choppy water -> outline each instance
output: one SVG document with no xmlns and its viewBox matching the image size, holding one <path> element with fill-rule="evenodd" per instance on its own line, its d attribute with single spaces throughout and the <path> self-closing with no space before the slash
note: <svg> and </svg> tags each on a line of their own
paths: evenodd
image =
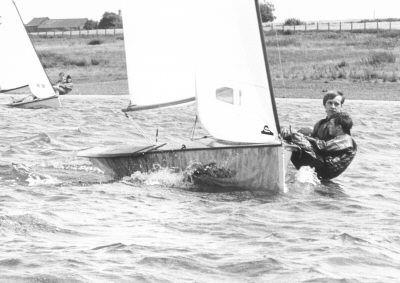
<svg viewBox="0 0 400 283">
<path fill-rule="evenodd" d="M 136 127 L 118 110 L 128 104 L 126 96 L 63 96 L 63 109 L 24 110 L 1 107 L 0 166 L 0 277 L 1 281 L 70 282 L 105 281 L 230 282 L 397 282 L 400 277 L 400 102 L 346 101 L 345 106 L 354 118 L 355 125 L 353 134 L 359 146 L 358 155 L 346 172 L 331 183 L 313 183 L 313 172 L 289 170 L 287 184 L 290 193 L 273 197 L 256 196 L 248 192 L 214 193 L 197 192 L 184 188 L 181 176 L 167 172 L 137 176 L 137 182 L 112 182 L 86 159 L 76 157 L 76 151 L 90 146 L 132 142 L 141 139 Z M 190 132 L 193 121 L 189 107 L 179 111 L 157 112 L 139 114 L 136 118 L 147 132 L 149 125 L 158 124 L 161 137 L 168 133 L 168 140 L 178 139 L 181 134 Z M 310 126 L 324 114 L 320 100 L 277 100 L 282 125 Z M 0 103 L 8 102 L 8 95 L 2 95 Z"/>
</svg>

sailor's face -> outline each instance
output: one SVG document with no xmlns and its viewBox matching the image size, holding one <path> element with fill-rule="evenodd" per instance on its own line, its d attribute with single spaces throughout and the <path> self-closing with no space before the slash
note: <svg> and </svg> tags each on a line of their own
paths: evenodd
<svg viewBox="0 0 400 283">
<path fill-rule="evenodd" d="M 342 101 L 342 96 L 338 95 L 335 98 L 327 100 L 324 106 L 325 106 L 325 110 L 327 114 L 328 118 L 329 117 L 336 113 L 341 112 L 342 108 L 341 99 Z"/>
</svg>

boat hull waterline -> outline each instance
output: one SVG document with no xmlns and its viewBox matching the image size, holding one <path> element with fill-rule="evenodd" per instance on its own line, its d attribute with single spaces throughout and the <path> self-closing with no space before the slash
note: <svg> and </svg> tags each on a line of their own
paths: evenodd
<svg viewBox="0 0 400 283">
<path fill-rule="evenodd" d="M 53 96 L 47 98 L 41 99 L 37 99 L 29 101 L 25 101 L 7 104 L 7 106 L 28 109 L 49 108 L 57 108 L 61 106 L 61 104 L 58 96 Z"/>
<path fill-rule="evenodd" d="M 113 151 L 108 149 L 102 153 L 97 150 L 89 149 L 78 154 L 83 157 L 89 157 L 90 161 L 106 173 L 119 180 L 136 172 L 147 173 L 166 168 L 179 172 L 193 171 L 190 179 L 196 187 L 208 189 L 218 189 L 264 191 L 275 193 L 279 191 L 285 191 L 285 184 L 284 184 L 286 168 L 291 155 L 292 148 L 279 145 L 253 145 L 251 146 L 215 147 L 161 150 L 153 150 L 143 147 L 145 151 L 141 151 L 139 147 L 130 153 L 122 148 L 118 151 L 115 147 Z"/>
</svg>

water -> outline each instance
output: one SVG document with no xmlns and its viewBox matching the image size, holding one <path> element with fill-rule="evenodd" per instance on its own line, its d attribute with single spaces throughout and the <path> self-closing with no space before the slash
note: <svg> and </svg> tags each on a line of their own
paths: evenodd
<svg viewBox="0 0 400 283">
<path fill-rule="evenodd" d="M 164 171 L 151 175 L 140 174 L 129 181 L 113 182 L 86 159 L 76 157 L 76 151 L 91 146 L 135 142 L 142 140 L 135 125 L 119 112 L 128 102 L 127 96 L 63 96 L 63 109 L 24 110 L 1 107 L 0 166 L 0 280 L 5 281 L 64 282 L 111 281 L 216 282 L 397 282 L 400 275 L 400 102 L 346 101 L 345 108 L 353 116 L 355 125 L 353 135 L 359 146 L 358 155 L 345 173 L 331 182 L 322 183 L 315 179 L 314 173 L 306 168 L 299 172 L 290 167 L 287 178 L 288 193 L 271 197 L 255 195 L 249 192 L 214 193 L 198 192 L 186 188 L 181 175 Z M 194 117 L 190 114 L 192 108 L 136 114 L 135 118 L 146 132 L 153 134 L 155 124 L 160 128 L 159 135 L 167 140 L 176 140 L 183 134 L 190 133 Z M 309 126 L 324 116 L 320 100 L 277 99 L 281 125 Z M 8 102 L 9 97 L 4 95 L 0 97 L 0 103 Z"/>
</svg>

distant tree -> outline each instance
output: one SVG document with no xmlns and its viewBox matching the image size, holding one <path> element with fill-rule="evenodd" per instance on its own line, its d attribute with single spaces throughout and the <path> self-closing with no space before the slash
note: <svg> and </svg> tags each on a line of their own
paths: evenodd
<svg viewBox="0 0 400 283">
<path fill-rule="evenodd" d="M 301 20 L 294 18 L 288 18 L 290 19 L 286 19 L 284 23 L 284 25 L 293 26 L 300 25 L 304 25 L 304 21 L 303 23 Z"/>
<path fill-rule="evenodd" d="M 98 25 L 98 28 L 102 29 L 111 28 L 122 28 L 122 19 L 121 15 L 116 14 L 112 12 L 105 12 L 103 15 L 103 16 Z"/>
<path fill-rule="evenodd" d="M 93 20 L 88 20 L 85 24 L 83 28 L 86 30 L 90 30 L 97 29 L 98 25 L 98 22 Z"/>
<path fill-rule="evenodd" d="M 276 17 L 273 14 L 273 13 L 275 9 L 273 4 L 269 3 L 264 0 L 263 3 L 259 3 L 260 7 L 261 18 L 262 22 L 270 22 L 274 21 Z"/>
</svg>

